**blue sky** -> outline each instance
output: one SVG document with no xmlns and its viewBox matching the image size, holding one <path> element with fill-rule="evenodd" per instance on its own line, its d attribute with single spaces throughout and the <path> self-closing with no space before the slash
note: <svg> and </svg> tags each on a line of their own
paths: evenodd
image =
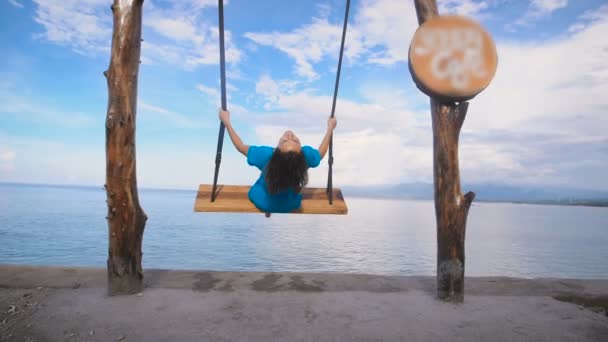
<svg viewBox="0 0 608 342">
<path fill-rule="evenodd" d="M 499 58 L 498 70 L 491 86 L 472 100 L 460 139 L 460 166 L 463 181 L 522 185 L 531 184 L 608 190 L 608 138 L 608 5 L 607 1 L 525 0 L 438 0 L 441 14 L 466 14 L 483 24 L 496 41 Z M 0 181 L 62 184 L 101 185 L 105 182 L 105 120 L 107 105 L 107 87 L 102 72 L 108 68 L 112 29 L 111 0 L 0 0 L 0 38 L 3 43 L 3 61 L 0 65 Z M 283 129 L 292 128 L 306 145 L 319 145 L 330 112 L 345 1 L 254 1 L 232 0 L 224 2 L 227 44 L 228 106 L 233 114 L 233 124 L 246 143 L 274 145 Z M 386 184 L 432 180 L 432 134 L 428 98 L 413 85 L 407 66 L 407 49 L 417 25 L 413 1 L 379 0 L 353 0 L 336 114 L 334 181 L 335 186 Z M 216 1 L 202 0 L 165 1 L 145 0 L 144 5 L 142 60 L 140 70 L 137 121 L 137 174 L 140 187 L 196 189 L 197 184 L 212 182 L 218 126 L 219 78 Z M 221 183 L 246 184 L 254 182 L 258 174 L 233 147 L 226 136 L 220 176 Z M 310 184 L 318 186 L 326 183 L 327 162 L 310 172 Z"/>
</svg>

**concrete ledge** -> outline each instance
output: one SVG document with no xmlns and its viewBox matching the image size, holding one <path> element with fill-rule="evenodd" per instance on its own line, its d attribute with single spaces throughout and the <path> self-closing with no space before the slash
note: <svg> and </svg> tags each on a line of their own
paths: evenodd
<svg viewBox="0 0 608 342">
<path fill-rule="evenodd" d="M 144 280 L 147 288 L 190 289 L 197 291 L 223 291 L 250 290 L 262 292 L 294 291 L 303 292 L 334 292 L 357 291 L 383 293 L 416 290 L 423 291 L 431 294 L 435 293 L 435 278 L 427 276 L 389 276 L 358 274 L 329 273 L 255 272 L 185 271 L 177 270 L 149 269 L 144 271 Z M 465 295 L 524 296 L 556 296 L 572 293 L 594 296 L 608 296 L 608 280 L 592 280 L 549 278 L 528 279 L 507 277 L 466 277 Z M 9 288 L 34 288 L 38 287 L 61 288 L 106 288 L 106 269 L 100 268 L 66 267 L 11 265 L 0 265 L 0 287 Z"/>
<path fill-rule="evenodd" d="M 108 297 L 106 291 L 106 270 L 102 268 L 50 267 L 11 265 L 0 265 L 0 313 L 0 341 L 325 341 L 588 341 L 608 341 L 608 280 L 544 279 L 522 279 L 503 277 L 466 278 L 464 303 L 456 305 L 435 299 L 435 277 L 366 275 L 362 274 L 234 272 L 156 270 L 145 270 L 146 291 L 136 295 Z"/>
</svg>

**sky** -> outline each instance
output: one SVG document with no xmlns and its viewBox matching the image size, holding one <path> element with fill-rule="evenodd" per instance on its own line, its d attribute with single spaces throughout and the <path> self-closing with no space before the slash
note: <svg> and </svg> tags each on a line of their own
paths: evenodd
<svg viewBox="0 0 608 342">
<path fill-rule="evenodd" d="M 495 40 L 499 64 L 492 83 L 472 100 L 460 137 L 460 166 L 462 182 L 575 187 L 608 191 L 608 0 L 438 0 L 441 14 L 463 14 L 482 24 Z M 0 0 L 0 39 L 3 43 L 0 67 L 0 182 L 15 182 L 103 186 L 105 182 L 105 122 L 108 99 L 107 84 L 102 72 L 109 67 L 112 27 L 111 0 Z M 228 0 L 224 5 L 225 15 L 228 105 L 234 127 L 246 144 L 274 146 L 284 129 L 292 129 L 306 145 L 319 146 L 331 109 L 345 1 Z M 407 67 L 407 49 L 418 26 L 413 0 L 352 0 L 336 113 L 338 125 L 334 133 L 334 186 L 373 185 L 433 181 L 433 143 L 429 99 L 416 88 Z M 136 144 L 138 186 L 157 188 L 196 189 L 200 183 L 212 183 L 219 122 L 220 81 L 217 2 L 212 0 L 145 0 L 138 92 Z M 219 182 L 226 184 L 252 184 L 259 175 L 234 148 L 226 134 Z M 311 186 L 324 186 L 327 181 L 327 161 L 309 172 Z"/>
</svg>

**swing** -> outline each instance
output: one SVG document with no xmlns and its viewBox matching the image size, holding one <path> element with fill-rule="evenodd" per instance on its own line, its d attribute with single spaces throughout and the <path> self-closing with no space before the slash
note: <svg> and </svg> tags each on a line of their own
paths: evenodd
<svg viewBox="0 0 608 342">
<path fill-rule="evenodd" d="M 218 185 L 217 182 L 221 157 L 225 127 L 222 121 L 220 124 L 218 143 L 215 164 L 214 184 L 200 184 L 196 197 L 194 208 L 194 212 L 222 212 L 245 213 L 262 213 L 248 198 L 248 192 L 251 186 L 229 185 Z M 332 188 L 333 142 L 333 133 L 329 145 L 329 153 L 328 162 L 329 168 L 327 188 L 304 188 L 301 192 L 302 196 L 301 207 L 289 213 L 312 214 L 347 214 L 348 209 L 340 188 Z M 225 61 L 224 40 L 223 0 L 218 0 L 219 18 L 220 57 L 221 79 L 221 103 L 223 111 L 227 109 L 226 100 Z M 347 0 L 337 72 L 332 106 L 331 117 L 334 117 L 339 83 L 342 59 L 350 5 L 350 0 Z"/>
</svg>

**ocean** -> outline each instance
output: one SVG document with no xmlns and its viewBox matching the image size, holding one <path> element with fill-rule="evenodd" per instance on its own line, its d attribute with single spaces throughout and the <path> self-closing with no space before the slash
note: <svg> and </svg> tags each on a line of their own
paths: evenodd
<svg viewBox="0 0 608 342">
<path fill-rule="evenodd" d="M 276 271 L 361 273 L 385 275 L 436 275 L 436 231 L 433 201 L 394 200 L 346 197 L 349 212 L 347 216 L 274 214 L 269 219 L 260 214 L 198 213 L 193 212 L 195 191 L 140 189 L 140 202 L 148 217 L 143 240 L 143 268 L 186 269 L 229 271 Z M 466 235 L 466 276 L 508 276 L 530 278 L 541 277 L 599 279 L 608 279 L 608 208 L 474 202 L 469 214 Z M 106 267 L 108 244 L 108 228 L 106 220 L 105 190 L 100 187 L 80 187 L 10 184 L 0 184 L 0 264 L 17 264 Z"/>
</svg>

